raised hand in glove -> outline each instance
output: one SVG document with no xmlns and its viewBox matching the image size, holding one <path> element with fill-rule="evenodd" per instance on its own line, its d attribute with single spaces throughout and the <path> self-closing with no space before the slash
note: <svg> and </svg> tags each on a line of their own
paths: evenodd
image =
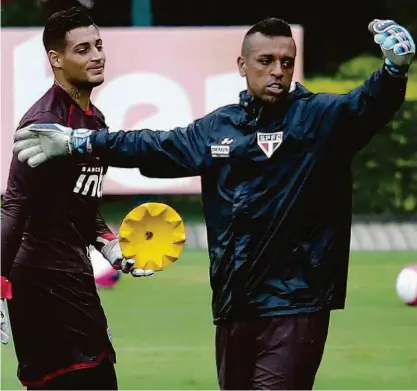
<svg viewBox="0 0 417 391">
<path fill-rule="evenodd" d="M 416 52 L 416 46 L 414 41 L 407 29 L 392 20 L 383 20 L 375 19 L 369 24 L 368 29 L 374 36 L 374 41 L 381 46 L 380 47 L 384 56 L 385 67 L 391 75 L 406 76 L 412 60 Z"/>
</svg>

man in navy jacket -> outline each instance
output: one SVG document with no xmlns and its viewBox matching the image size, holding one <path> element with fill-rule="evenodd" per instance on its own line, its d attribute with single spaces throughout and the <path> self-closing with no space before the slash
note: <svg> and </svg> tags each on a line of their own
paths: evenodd
<svg viewBox="0 0 417 391">
<path fill-rule="evenodd" d="M 359 87 L 346 94 L 312 93 L 299 84 L 292 82 L 296 50 L 289 25 L 280 19 L 269 18 L 254 25 L 245 35 L 238 63 L 239 72 L 247 81 L 247 90 L 241 93 L 239 103 L 220 108 L 184 128 L 176 128 L 169 132 L 148 130 L 109 132 L 66 128 L 54 124 L 32 125 L 16 133 L 14 150 L 33 167 L 53 157 L 71 154 L 94 154 L 111 166 L 139 168 L 144 176 L 163 178 L 201 176 L 203 201 L 209 247 L 213 315 L 216 326 L 216 356 L 220 388 L 225 389 L 311 389 L 322 357 L 328 330 L 330 311 L 343 308 L 345 303 L 350 241 L 352 188 L 351 162 L 355 154 L 391 120 L 404 101 L 408 69 L 415 51 L 415 45 L 408 31 L 394 22 L 375 20 L 368 26 L 384 55 L 384 64 Z"/>
</svg>

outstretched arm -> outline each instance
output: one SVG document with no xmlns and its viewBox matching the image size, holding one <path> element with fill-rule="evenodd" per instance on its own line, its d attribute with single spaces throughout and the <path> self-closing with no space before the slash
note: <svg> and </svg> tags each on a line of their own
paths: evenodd
<svg viewBox="0 0 417 391">
<path fill-rule="evenodd" d="M 196 176 L 201 175 L 205 167 L 206 145 L 206 140 L 212 126 L 212 116 L 209 115 L 192 123 L 186 127 L 165 131 L 158 130 L 154 131 L 148 129 L 111 133 L 107 130 L 95 131 L 83 129 L 72 129 L 53 124 L 33 125 L 16 132 L 14 149 L 19 155 L 19 160 L 24 161 L 28 160 L 30 166 L 35 167 L 54 157 L 72 154 L 85 154 L 90 153 L 103 159 L 104 164 L 118 167 L 139 168 L 144 176 L 166 178 Z"/>
<path fill-rule="evenodd" d="M 209 127 L 205 118 L 191 124 L 184 128 L 176 128 L 170 131 L 160 131 L 145 130 L 111 133 L 106 130 L 92 133 L 90 140 L 92 153 L 104 159 L 108 165 L 122 167 L 138 167 L 145 176 L 162 178 L 194 176 L 200 175 L 204 165 L 205 149 L 205 140 Z"/>
</svg>

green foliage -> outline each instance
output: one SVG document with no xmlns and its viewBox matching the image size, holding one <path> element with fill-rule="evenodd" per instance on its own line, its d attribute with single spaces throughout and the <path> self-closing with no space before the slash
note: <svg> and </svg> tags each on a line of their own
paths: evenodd
<svg viewBox="0 0 417 391">
<path fill-rule="evenodd" d="M 417 2 L 414 0 L 382 0 L 386 13 L 389 19 L 393 19 L 400 24 L 408 29 L 412 36 L 415 38 L 417 37 Z"/>
<path fill-rule="evenodd" d="M 354 197 L 354 211 L 357 215 L 366 213 L 408 215 L 417 214 L 417 101 L 406 101 L 394 119 L 381 134 L 376 135 L 366 147 L 358 155 L 354 161 L 353 167 L 355 196 Z"/>
<path fill-rule="evenodd" d="M 348 78 L 340 80 L 335 78 L 327 78 L 323 77 L 309 78 L 304 80 L 303 84 L 307 88 L 313 92 L 342 93 L 340 94 L 346 93 L 355 88 L 360 86 L 365 80 L 376 68 L 372 69 L 365 77 L 356 79 L 350 79 Z M 406 99 L 409 100 L 417 100 L 417 75 L 411 74 L 408 83 Z M 417 69 L 417 64 L 413 67 Z"/>
<path fill-rule="evenodd" d="M 360 80 L 365 79 L 383 64 L 383 60 L 380 58 L 368 55 L 362 55 L 349 60 L 341 64 L 335 76 L 338 79 L 347 79 Z"/>
<path fill-rule="evenodd" d="M 15 0 L 7 2 L 9 3 L 5 6 L 2 6 L 1 11 L 1 27 L 22 27 L 41 26 L 43 25 L 43 21 L 40 8 L 37 6 L 36 1 L 32 0 Z"/>
<path fill-rule="evenodd" d="M 353 58 L 339 65 L 338 71 L 336 72 L 335 77 L 336 79 L 345 80 L 364 80 L 377 69 L 383 64 L 382 57 L 378 57 L 364 54 Z M 416 86 L 417 84 L 417 65 L 413 64 L 410 68 L 409 73 L 410 78 L 414 79 Z"/>
</svg>

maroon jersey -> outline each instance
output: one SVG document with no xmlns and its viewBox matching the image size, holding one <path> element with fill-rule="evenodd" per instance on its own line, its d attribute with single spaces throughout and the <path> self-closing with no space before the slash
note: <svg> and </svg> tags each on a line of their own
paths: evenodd
<svg viewBox="0 0 417 391">
<path fill-rule="evenodd" d="M 91 265 L 87 255 L 87 246 L 94 243 L 98 232 L 110 231 L 105 225 L 98 211 L 99 201 L 102 195 L 103 176 L 106 170 L 97 158 L 87 156 L 57 159 L 34 169 L 21 162 L 14 156 L 11 164 L 7 189 L 3 199 L 2 210 L 2 275 L 7 276 L 13 262 L 20 264 L 64 270 L 91 271 Z M 33 123 L 57 123 L 75 128 L 99 129 L 106 126 L 101 112 L 92 105 L 88 111 L 83 111 L 64 90 L 54 84 L 45 95 L 34 104 L 21 120 L 19 127 L 23 127 Z"/>
<path fill-rule="evenodd" d="M 25 163 L 21 163 L 14 155 L 10 168 L 7 188 L 2 203 L 1 275 L 10 278 L 12 285 L 13 297 L 9 302 L 9 310 L 19 368 L 19 376 L 23 384 L 42 384 L 42 380 L 65 371 L 96 364 L 103 356 L 110 355 L 114 360 L 114 352 L 107 334 L 107 322 L 96 289 L 92 266 L 88 253 L 88 246 L 95 243 L 97 236 L 110 232 L 99 212 L 99 201 L 102 196 L 103 177 L 106 169 L 97 158 L 87 156 L 55 159 L 36 168 L 31 168 Z M 100 111 L 91 104 L 88 111 L 83 111 L 61 87 L 54 84 L 29 110 L 20 121 L 19 128 L 34 123 L 55 123 L 75 128 L 99 129 L 106 126 L 104 118 Z"/>
</svg>

